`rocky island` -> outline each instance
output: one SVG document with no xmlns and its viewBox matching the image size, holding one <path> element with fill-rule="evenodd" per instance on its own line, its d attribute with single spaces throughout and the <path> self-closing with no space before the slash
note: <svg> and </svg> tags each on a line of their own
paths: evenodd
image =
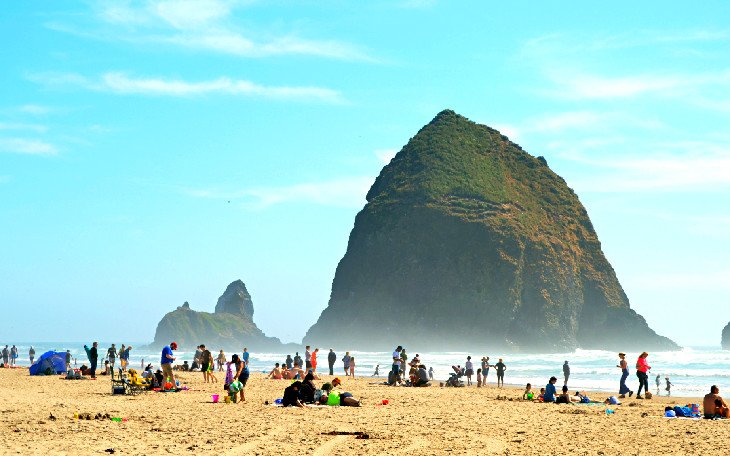
<svg viewBox="0 0 730 456">
<path fill-rule="evenodd" d="M 304 343 L 321 346 L 343 346 L 371 350 L 391 349 L 399 344 L 425 351 L 492 347 L 504 350 L 549 352 L 570 351 L 575 349 L 670 350 L 679 348 L 672 340 L 656 334 L 633 309 L 605 255 L 585 208 L 563 179 L 549 168 L 545 158 L 530 155 L 499 132 L 447 110 L 440 113 L 414 136 L 381 172 L 367 194 L 367 204 L 356 217 L 345 254 L 337 267 L 328 306 L 305 336 Z"/>
<path fill-rule="evenodd" d="M 278 338 L 268 337 L 261 331 L 253 321 L 253 303 L 244 283 L 240 279 L 230 283 L 217 302 L 214 313 L 193 311 L 187 302 L 173 311 L 166 314 L 159 323 L 156 330 L 153 347 L 160 347 L 174 341 L 178 343 L 182 349 L 193 349 L 199 344 L 203 343 L 212 348 L 231 348 L 239 350 L 245 346 L 254 347 L 258 350 L 267 349 L 276 350 L 285 347 Z"/>
<path fill-rule="evenodd" d="M 724 328 L 722 332 L 721 344 L 723 349 L 726 350 L 730 350 L 730 323 L 728 323 Z"/>
</svg>

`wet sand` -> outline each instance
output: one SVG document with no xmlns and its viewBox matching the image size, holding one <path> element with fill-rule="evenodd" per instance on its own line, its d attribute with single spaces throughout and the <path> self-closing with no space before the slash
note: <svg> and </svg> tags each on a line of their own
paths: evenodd
<svg viewBox="0 0 730 456">
<path fill-rule="evenodd" d="M 112 396 L 109 378 L 101 375 L 96 381 L 67 381 L 55 376 L 29 377 L 27 369 L 0 369 L 0 454 L 112 454 L 204 454 L 228 455 L 273 454 L 385 454 L 408 455 L 454 454 L 543 454 L 722 454 L 730 451 L 730 421 L 663 419 L 664 405 L 702 401 L 695 399 L 657 397 L 651 400 L 625 400 L 622 406 L 610 406 L 616 413 L 606 416 L 604 405 L 555 405 L 521 401 L 522 389 L 488 387 L 441 388 L 437 385 L 427 388 L 386 387 L 369 378 L 346 379 L 342 389 L 363 400 L 363 407 L 282 408 L 264 405 L 282 396 L 287 380 L 266 380 L 262 374 L 252 374 L 246 392 L 247 402 L 238 404 L 212 403 L 210 395 L 223 393 L 222 384 L 203 384 L 201 373 L 181 373 L 180 380 L 192 389 L 176 393 L 147 392 L 137 396 Z M 74 412 L 109 414 L 129 421 L 73 419 Z M 370 439 L 357 439 L 352 435 L 329 435 L 333 432 L 365 432 Z M 591 393 L 591 399 L 605 400 L 607 393 Z M 378 405 L 387 398 L 389 405 Z"/>
</svg>

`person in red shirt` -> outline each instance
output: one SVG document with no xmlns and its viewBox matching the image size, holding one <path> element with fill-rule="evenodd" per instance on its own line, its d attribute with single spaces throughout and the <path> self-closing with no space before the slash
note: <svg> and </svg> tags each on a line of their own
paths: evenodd
<svg viewBox="0 0 730 456">
<path fill-rule="evenodd" d="M 639 388 L 637 391 L 636 399 L 644 399 L 641 395 L 641 391 L 643 386 L 645 394 L 649 393 L 648 378 L 648 372 L 651 368 L 648 364 L 647 360 L 648 354 L 647 352 L 643 352 L 638 358 L 636 364 L 636 368 L 637 370 L 636 374 L 639 380 Z"/>
<path fill-rule="evenodd" d="M 320 349 L 316 348 L 315 349 L 311 356 L 311 360 L 312 372 L 316 373 L 317 363 L 317 355 L 319 350 Z"/>
</svg>

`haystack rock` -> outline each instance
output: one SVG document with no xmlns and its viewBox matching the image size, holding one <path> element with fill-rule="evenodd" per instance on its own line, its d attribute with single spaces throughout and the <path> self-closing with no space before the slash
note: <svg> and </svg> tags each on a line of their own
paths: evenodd
<svg viewBox="0 0 730 456">
<path fill-rule="evenodd" d="M 563 179 L 551 170 L 543 157 L 535 158 L 495 130 L 446 109 L 419 131 L 382 171 L 367 194 L 367 204 L 356 217 L 346 252 L 336 270 L 329 304 L 305 336 L 304 342 L 321 347 L 338 346 L 365 349 L 389 349 L 398 344 L 417 350 L 461 350 L 473 347 L 520 351 L 556 352 L 577 349 L 665 350 L 678 348 L 674 342 L 655 333 L 633 309 L 602 249 L 585 208 Z"/>
<path fill-rule="evenodd" d="M 728 323 L 724 328 L 722 332 L 722 338 L 721 342 L 723 350 L 730 350 L 730 323 Z"/>
<path fill-rule="evenodd" d="M 230 348 L 240 350 L 244 345 L 257 350 L 275 350 L 283 347 L 279 339 L 266 336 L 253 321 L 253 303 L 244 283 L 240 280 L 236 280 L 229 285 L 217 302 L 214 313 L 194 311 L 187 302 L 173 311 L 166 314 L 158 324 L 152 347 L 158 347 L 176 341 L 182 349 L 188 350 L 193 349 L 200 344 L 205 344 L 209 349 Z"/>
</svg>

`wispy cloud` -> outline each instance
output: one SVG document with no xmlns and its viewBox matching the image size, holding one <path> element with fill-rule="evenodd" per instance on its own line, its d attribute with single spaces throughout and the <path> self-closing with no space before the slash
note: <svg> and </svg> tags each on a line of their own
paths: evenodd
<svg viewBox="0 0 730 456">
<path fill-rule="evenodd" d="M 373 181 L 373 177 L 352 177 L 319 182 L 313 182 L 271 187 L 258 187 L 241 190 L 228 191 L 214 188 L 183 189 L 184 193 L 192 197 L 220 199 L 241 202 L 248 207 L 260 209 L 279 204 L 290 203 L 305 203 L 329 206 L 357 208 L 364 205 L 367 192 Z"/>
<path fill-rule="evenodd" d="M 250 81 L 223 77 L 211 80 L 194 82 L 177 79 L 151 78 L 135 78 L 119 72 L 108 72 L 97 78 L 88 78 L 79 74 L 67 73 L 48 73 L 27 75 L 29 79 L 35 82 L 50 85 L 74 85 L 91 90 L 121 94 L 132 94 L 166 96 L 189 96 L 213 94 L 222 94 L 259 97 L 285 100 L 316 100 L 331 103 L 340 103 L 344 101 L 340 93 L 334 90 L 320 87 L 294 86 L 267 86 L 254 83 Z"/>
<path fill-rule="evenodd" d="M 286 33 L 276 36 L 260 33 L 258 37 L 251 30 L 244 32 L 236 24 L 235 11 L 250 2 L 217 0 L 191 0 L 161 1 L 151 0 L 143 3 L 127 2 L 104 2 L 95 7 L 96 16 L 105 26 L 97 31 L 78 28 L 58 21 L 46 23 L 47 28 L 84 37 L 143 44 L 158 43 L 199 51 L 206 51 L 252 58 L 282 55 L 307 55 L 341 60 L 373 62 L 378 61 L 362 48 L 353 44 L 338 40 L 320 40 L 302 37 L 292 33 Z"/>
<path fill-rule="evenodd" d="M 58 152 L 58 148 L 54 145 L 48 142 L 33 139 L 19 138 L 0 138 L 0 152 L 47 156 L 56 155 Z"/>
<path fill-rule="evenodd" d="M 730 186 L 730 148 L 716 145 L 699 143 L 664 144 L 664 152 L 660 152 L 662 145 L 655 146 L 657 151 L 649 156 L 638 154 L 626 157 L 592 158 L 577 152 L 563 154 L 562 158 L 578 162 L 594 169 L 589 179 L 570 182 L 580 191 L 588 192 L 680 191 L 684 192 L 701 191 L 716 191 L 721 188 L 725 189 Z M 682 153 L 668 152 L 673 148 L 684 148 Z"/>
<path fill-rule="evenodd" d="M 10 123 L 0 122 L 0 130 L 20 130 L 33 131 L 39 133 L 47 132 L 48 128 L 44 125 L 35 124 L 19 123 Z"/>
<path fill-rule="evenodd" d="M 42 115 L 47 114 L 53 111 L 53 108 L 48 106 L 33 104 L 26 104 L 19 107 L 18 110 L 23 113 L 35 115 Z"/>
</svg>

